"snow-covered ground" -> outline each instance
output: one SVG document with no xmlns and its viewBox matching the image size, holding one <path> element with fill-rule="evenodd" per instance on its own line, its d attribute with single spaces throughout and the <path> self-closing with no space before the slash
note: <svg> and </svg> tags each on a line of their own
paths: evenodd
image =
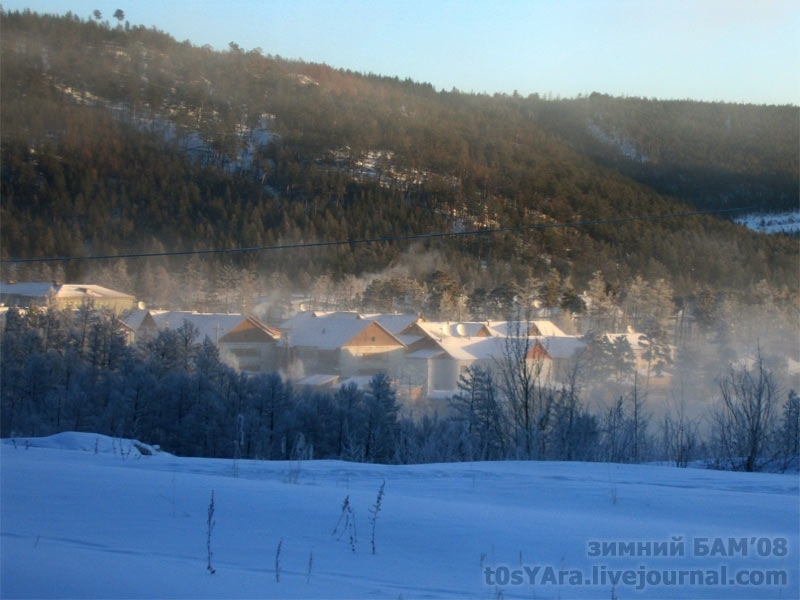
<svg viewBox="0 0 800 600">
<path fill-rule="evenodd" d="M 2 461 L 0 598 L 13 598 L 765 598 L 798 598 L 798 476 L 736 473 L 645 465 L 521 462 L 381 466 L 333 461 L 273 462 L 178 458 L 131 442 L 96 435 L 67 433 L 48 438 L 3 440 L 0 457 Z M 376 554 L 372 555 L 370 513 L 383 480 L 386 489 L 375 525 Z M 211 562 L 216 574 L 207 571 L 208 516 L 212 490 L 214 498 Z M 355 523 L 355 553 L 341 512 L 348 497 Z"/>
<path fill-rule="evenodd" d="M 755 231 L 772 234 L 777 233 L 800 234 L 800 210 L 780 213 L 754 213 L 741 216 L 735 219 L 735 222 Z"/>
</svg>

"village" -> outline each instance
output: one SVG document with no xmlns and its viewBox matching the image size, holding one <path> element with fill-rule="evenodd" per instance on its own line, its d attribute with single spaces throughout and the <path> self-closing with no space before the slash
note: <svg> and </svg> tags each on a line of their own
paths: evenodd
<svg viewBox="0 0 800 600">
<path fill-rule="evenodd" d="M 311 310 L 299 298 L 292 314 L 276 323 L 266 323 L 253 314 L 215 313 L 150 309 L 130 295 L 93 284 L 5 282 L 0 284 L 0 298 L 3 314 L 11 307 L 51 306 L 61 309 L 75 309 L 88 305 L 117 316 L 129 345 L 150 339 L 163 329 L 177 329 L 186 323 L 196 330 L 198 341 L 209 340 L 215 345 L 223 362 L 242 373 L 276 372 L 296 387 L 333 391 L 351 383 L 363 390 L 375 374 L 384 373 L 389 377 L 404 408 L 416 415 L 446 413 L 448 400 L 459 392 L 459 378 L 471 367 L 491 368 L 510 354 L 535 366 L 534 370 L 541 385 L 557 387 L 567 380 L 575 361 L 587 347 L 585 339 L 576 332 L 566 333 L 545 310 L 520 321 L 451 322 L 427 320 L 420 315 Z M 612 341 L 624 338 L 633 350 L 637 371 L 646 372 L 649 366 L 643 355 L 646 347 L 638 333 L 605 334 Z M 563 325 L 564 315 L 556 315 Z"/>
</svg>

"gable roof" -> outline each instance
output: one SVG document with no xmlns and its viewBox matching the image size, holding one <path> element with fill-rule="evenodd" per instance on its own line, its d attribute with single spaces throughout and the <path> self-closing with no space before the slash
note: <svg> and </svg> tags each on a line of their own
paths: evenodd
<svg viewBox="0 0 800 600">
<path fill-rule="evenodd" d="M 133 303 L 134 299 L 132 295 L 127 294 L 101 286 L 92 284 L 66 284 L 43 282 L 0 282 L 0 295 L 22 297 L 41 300 L 45 300 L 51 296 L 59 300 L 112 299 L 129 301 Z"/>
<path fill-rule="evenodd" d="M 328 316 L 295 319 L 292 323 L 292 327 L 282 329 L 282 338 L 287 346 L 294 347 L 310 347 L 322 350 L 335 350 L 343 347 L 361 335 L 380 336 L 386 338 L 399 347 L 404 347 L 403 343 L 395 336 L 376 321 L 361 318 L 347 314 L 336 313 Z"/>
<path fill-rule="evenodd" d="M 221 343 L 245 343 L 274 342 L 280 339 L 281 333 L 276 329 L 269 327 L 254 317 L 248 316 L 236 325 L 218 340 Z"/>
<path fill-rule="evenodd" d="M 386 329 L 393 334 L 397 335 L 404 332 L 412 325 L 420 320 L 420 317 L 414 314 L 386 314 L 380 313 L 378 314 L 361 314 L 361 318 L 377 321 Z"/>
<path fill-rule="evenodd" d="M 53 284 L 40 282 L 0 282 L 0 295 L 11 295 L 23 297 L 38 298 L 45 298 L 50 294 L 53 289 Z"/>
<path fill-rule="evenodd" d="M 134 309 L 125 314 L 123 321 L 125 326 L 135 331 L 139 329 L 148 313 L 147 309 Z"/>
<path fill-rule="evenodd" d="M 61 299 L 121 299 L 133 301 L 134 297 L 130 295 L 97 285 L 87 284 L 62 284 L 64 285 L 54 286 L 56 298 Z"/>
<path fill-rule="evenodd" d="M 340 376 L 335 374 L 314 374 L 303 378 L 295 382 L 295 386 L 316 388 L 331 387 L 339 382 Z"/>
<path fill-rule="evenodd" d="M 151 315 L 159 329 L 169 328 L 176 329 L 182 326 L 186 320 L 198 328 L 199 334 L 198 341 L 202 341 L 207 337 L 215 344 L 227 333 L 244 320 L 244 316 L 240 314 L 212 313 L 202 313 L 182 311 L 150 311 Z"/>
<path fill-rule="evenodd" d="M 451 360 L 472 361 L 500 359 L 507 351 L 508 338 L 492 336 L 494 337 L 462 338 L 451 337 L 435 340 L 437 345 Z M 585 346 L 584 342 L 579 338 L 572 336 L 542 336 L 528 338 L 528 352 L 527 356 L 529 360 L 541 358 L 560 359 L 571 358 L 577 350 Z M 443 358 L 443 354 L 427 351 L 415 353 L 414 358 Z"/>
<path fill-rule="evenodd" d="M 307 311 L 300 311 L 281 323 L 279 327 L 280 331 L 287 331 L 301 328 L 305 326 L 305 323 L 311 322 L 315 319 L 328 318 L 336 318 L 356 320 L 360 318 L 359 314 L 355 312 L 343 312 Z"/>
</svg>

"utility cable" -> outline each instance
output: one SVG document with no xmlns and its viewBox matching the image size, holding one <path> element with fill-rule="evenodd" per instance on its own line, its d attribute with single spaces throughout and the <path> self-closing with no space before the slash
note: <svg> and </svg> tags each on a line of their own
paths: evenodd
<svg viewBox="0 0 800 600">
<path fill-rule="evenodd" d="M 601 225 L 617 224 L 641 221 L 651 221 L 754 210 L 755 207 L 703 210 L 647 216 L 636 216 L 580 221 L 565 223 L 552 223 L 446 232 L 440 232 L 331 241 L 305 242 L 247 247 L 216 249 L 126 253 L 109 255 L 24 258 L 0 258 L 0 263 L 64 262 L 76 260 L 107 260 L 218 254 L 225 254 L 289 250 L 362 244 L 424 240 L 429 239 L 469 236 L 563 228 L 580 228 Z"/>
</svg>

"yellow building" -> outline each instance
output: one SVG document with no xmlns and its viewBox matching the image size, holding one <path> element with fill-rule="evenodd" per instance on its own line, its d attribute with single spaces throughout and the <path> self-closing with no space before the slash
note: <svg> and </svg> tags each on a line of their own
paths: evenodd
<svg viewBox="0 0 800 600">
<path fill-rule="evenodd" d="M 12 282 L 0 282 L 0 303 L 6 306 L 15 306 L 26 308 L 34 305 L 39 306 L 53 306 L 59 309 L 78 308 L 87 303 L 98 309 L 106 309 L 118 314 L 132 309 L 135 304 L 134 296 L 126 294 L 97 285 L 87 284 L 71 284 L 32 282 Z"/>
</svg>

